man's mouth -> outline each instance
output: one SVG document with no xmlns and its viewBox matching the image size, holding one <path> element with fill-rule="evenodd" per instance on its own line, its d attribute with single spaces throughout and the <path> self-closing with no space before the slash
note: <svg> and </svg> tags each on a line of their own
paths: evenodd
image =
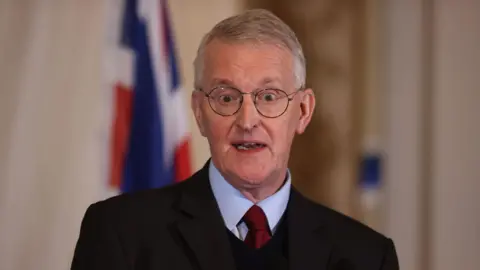
<svg viewBox="0 0 480 270">
<path fill-rule="evenodd" d="M 241 143 L 233 143 L 232 145 L 238 150 L 251 150 L 265 148 L 266 146 L 266 144 L 259 143 L 253 142 L 245 142 Z"/>
</svg>

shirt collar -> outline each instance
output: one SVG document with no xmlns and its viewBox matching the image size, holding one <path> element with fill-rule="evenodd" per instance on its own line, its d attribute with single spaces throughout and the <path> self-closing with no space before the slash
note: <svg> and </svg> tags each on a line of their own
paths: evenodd
<svg viewBox="0 0 480 270">
<path fill-rule="evenodd" d="M 250 207 L 254 204 L 249 200 L 228 182 L 223 177 L 214 165 L 212 161 L 210 161 L 209 168 L 209 179 L 213 192 L 226 226 L 231 232 L 238 224 Z M 265 213 L 271 230 L 273 231 L 284 213 L 287 206 L 291 187 L 291 176 L 289 171 L 287 171 L 287 180 L 281 188 L 281 189 L 271 196 L 257 203 L 257 204 Z"/>
</svg>

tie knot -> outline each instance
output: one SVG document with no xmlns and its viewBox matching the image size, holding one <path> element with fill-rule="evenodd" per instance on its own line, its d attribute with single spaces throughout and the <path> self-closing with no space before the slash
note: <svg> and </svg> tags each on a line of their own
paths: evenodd
<svg viewBox="0 0 480 270">
<path fill-rule="evenodd" d="M 258 206 L 257 205 L 253 205 L 245 214 L 243 218 L 243 219 L 247 226 L 249 230 L 256 231 L 269 231 L 269 229 L 267 219 L 263 210 Z"/>
</svg>

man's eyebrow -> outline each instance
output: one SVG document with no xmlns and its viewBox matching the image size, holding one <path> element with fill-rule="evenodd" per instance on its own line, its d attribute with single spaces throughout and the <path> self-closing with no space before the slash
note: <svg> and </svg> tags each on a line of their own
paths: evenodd
<svg viewBox="0 0 480 270">
<path fill-rule="evenodd" d="M 261 85 L 263 86 L 271 84 L 277 84 L 281 83 L 281 80 L 277 77 L 265 77 L 265 78 L 261 80 Z"/>
<path fill-rule="evenodd" d="M 281 86 L 281 82 L 280 78 L 276 77 L 265 77 L 259 81 L 258 88 L 257 90 L 262 88 L 265 87 L 279 87 Z M 209 82 L 209 87 L 214 88 L 212 87 L 225 86 L 230 87 L 237 88 L 236 84 L 231 80 L 230 79 L 222 78 L 214 78 Z"/>
<path fill-rule="evenodd" d="M 231 80 L 223 78 L 215 78 L 211 80 L 210 85 L 213 86 L 223 85 L 228 86 L 233 86 L 235 85 Z"/>
</svg>

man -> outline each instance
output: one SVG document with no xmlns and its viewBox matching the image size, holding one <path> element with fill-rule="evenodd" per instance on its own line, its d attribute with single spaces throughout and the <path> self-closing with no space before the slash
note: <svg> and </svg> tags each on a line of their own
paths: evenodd
<svg viewBox="0 0 480 270">
<path fill-rule="evenodd" d="M 182 183 L 159 189 L 118 196 L 90 206 L 85 215 L 72 264 L 72 269 L 186 269 L 222 270 L 249 269 L 373 269 L 391 270 L 399 268 L 393 241 L 341 214 L 306 199 L 291 184 L 291 176 L 287 166 L 294 135 L 303 133 L 311 119 L 315 104 L 314 91 L 305 87 L 305 61 L 300 44 L 291 29 L 271 13 L 263 10 L 251 10 L 220 22 L 205 37 L 200 45 L 195 63 L 195 85 L 191 105 L 201 134 L 207 138 L 210 146 L 211 158 L 200 171 Z"/>
</svg>

